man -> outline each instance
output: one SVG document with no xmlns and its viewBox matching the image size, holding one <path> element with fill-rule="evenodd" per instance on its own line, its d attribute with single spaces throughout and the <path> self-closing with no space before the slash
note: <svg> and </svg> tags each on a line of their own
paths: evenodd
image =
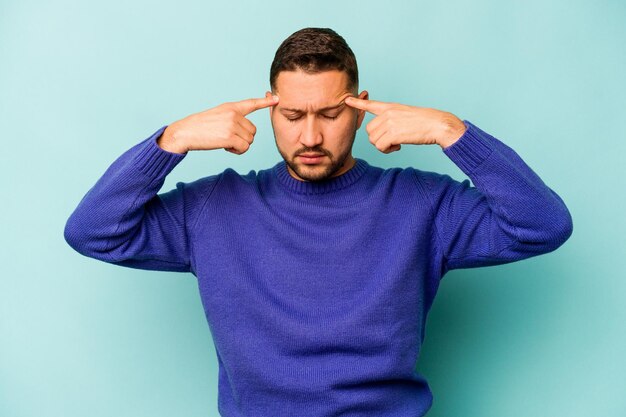
<svg viewBox="0 0 626 417">
<path fill-rule="evenodd" d="M 562 199 L 543 182 L 512 149 L 468 121 L 436 109 L 369 100 L 367 91 L 358 92 L 357 60 L 343 38 L 330 29 L 306 28 L 291 35 L 279 46 L 270 70 L 271 91 L 261 98 L 226 103 L 169 124 L 122 154 L 84 197 L 66 224 L 65 238 L 71 246 L 84 255 L 126 267 L 194 273 L 216 349 L 219 368 L 219 412 L 224 416 L 423 416 L 431 406 L 432 396 L 426 380 L 414 370 L 424 336 L 424 325 L 440 281 L 448 270 L 503 264 L 554 251 L 572 234 L 572 219 Z M 268 107 L 276 144 L 283 159 L 270 168 L 242 175 L 230 169 L 187 183 L 178 182 L 174 190 L 157 195 L 167 174 L 192 150 L 224 149 L 237 155 L 247 152 L 257 132 L 245 115 Z M 472 179 L 459 182 L 446 175 L 410 168 L 379 169 L 350 153 L 366 111 L 376 116 L 366 127 L 370 142 L 383 153 L 398 151 L 405 144 L 435 144 Z"/>
</svg>

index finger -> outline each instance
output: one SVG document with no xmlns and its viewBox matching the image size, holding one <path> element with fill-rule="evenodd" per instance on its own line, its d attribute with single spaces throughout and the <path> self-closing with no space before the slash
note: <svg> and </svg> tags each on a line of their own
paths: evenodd
<svg viewBox="0 0 626 417">
<path fill-rule="evenodd" d="M 277 104 L 279 100 L 278 101 L 278 96 L 269 96 L 271 97 L 257 98 L 252 98 L 233 103 L 244 116 L 254 111 Z"/>
<path fill-rule="evenodd" d="M 358 109 L 367 111 L 375 115 L 382 113 L 390 104 L 385 102 L 380 101 L 370 100 L 365 100 L 354 97 L 348 97 L 344 100 L 347 105 Z"/>
</svg>

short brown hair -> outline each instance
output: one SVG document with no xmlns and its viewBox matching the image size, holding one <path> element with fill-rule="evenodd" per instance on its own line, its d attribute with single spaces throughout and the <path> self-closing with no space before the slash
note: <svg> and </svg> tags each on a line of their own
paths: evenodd
<svg viewBox="0 0 626 417">
<path fill-rule="evenodd" d="M 277 50 L 270 71 L 270 84 L 272 91 L 276 90 L 276 80 L 280 71 L 294 71 L 299 69 L 309 73 L 317 73 L 330 70 L 337 70 L 346 72 L 348 77 L 348 90 L 358 90 L 358 69 L 356 59 L 353 52 L 344 39 L 333 30 L 328 28 L 304 28 L 294 33 L 284 40 Z"/>
</svg>

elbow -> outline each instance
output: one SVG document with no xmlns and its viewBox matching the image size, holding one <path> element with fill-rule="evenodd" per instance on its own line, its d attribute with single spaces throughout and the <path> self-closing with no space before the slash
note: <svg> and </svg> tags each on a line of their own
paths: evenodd
<svg viewBox="0 0 626 417">
<path fill-rule="evenodd" d="M 565 204 L 562 198 L 552 191 L 559 203 L 553 212 L 553 216 L 548 216 L 551 220 L 551 227 L 548 229 L 552 232 L 549 235 L 550 241 L 554 246 L 549 250 L 554 250 L 562 245 L 570 238 L 573 233 L 573 221 L 571 213 Z"/>
<path fill-rule="evenodd" d="M 82 218 L 73 214 L 66 222 L 63 233 L 66 243 L 77 252 L 87 257 L 113 263 L 123 261 L 132 258 L 133 252 L 129 246 L 130 241 L 125 240 L 121 241 L 119 245 L 111 245 L 112 236 L 102 233 L 102 229 L 95 225 L 86 218 Z"/>
<path fill-rule="evenodd" d="M 80 230 L 82 230 L 77 224 L 73 215 L 68 218 L 65 224 L 63 235 L 66 242 L 71 248 L 80 253 L 84 255 L 84 251 L 82 243 L 84 240 L 81 236 Z"/>
<path fill-rule="evenodd" d="M 522 250 L 529 255 L 534 256 L 551 252 L 562 246 L 571 236 L 573 232 L 573 221 L 569 212 L 566 208 L 557 216 L 550 216 L 548 221 L 544 221 L 540 224 L 535 225 L 531 228 L 517 229 L 518 233 L 516 240 L 518 249 Z"/>
<path fill-rule="evenodd" d="M 566 207 L 563 213 L 547 230 L 544 242 L 546 252 L 550 252 L 555 250 L 563 245 L 570 238 L 573 233 L 573 222 L 572 217 Z"/>
<path fill-rule="evenodd" d="M 88 257 L 100 259 L 102 258 L 102 249 L 106 247 L 106 242 L 99 239 L 90 232 L 93 229 L 87 223 L 83 222 L 73 214 L 66 222 L 63 234 L 65 240 L 69 246 L 77 252 Z"/>
<path fill-rule="evenodd" d="M 562 223 L 555 238 L 559 243 L 558 247 L 563 244 L 570 238 L 573 233 L 573 220 L 569 210 L 566 209 L 562 218 Z"/>
</svg>

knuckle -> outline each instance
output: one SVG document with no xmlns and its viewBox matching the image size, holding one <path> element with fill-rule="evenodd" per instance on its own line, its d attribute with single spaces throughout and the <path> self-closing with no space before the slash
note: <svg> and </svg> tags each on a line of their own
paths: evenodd
<svg viewBox="0 0 626 417">
<path fill-rule="evenodd" d="M 235 104 L 231 102 L 227 102 L 217 107 L 219 109 L 225 114 L 227 115 L 232 112 L 235 112 Z"/>
</svg>

